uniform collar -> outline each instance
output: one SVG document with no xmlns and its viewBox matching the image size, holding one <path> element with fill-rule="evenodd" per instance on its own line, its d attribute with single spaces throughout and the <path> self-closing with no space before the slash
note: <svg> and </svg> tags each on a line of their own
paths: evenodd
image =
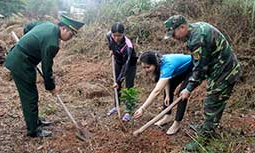
<svg viewBox="0 0 255 153">
<path fill-rule="evenodd" d="M 191 34 L 191 32 L 193 29 L 193 28 L 191 24 L 189 24 L 188 31 L 188 33 L 185 39 L 185 43 L 187 41 Z"/>
</svg>

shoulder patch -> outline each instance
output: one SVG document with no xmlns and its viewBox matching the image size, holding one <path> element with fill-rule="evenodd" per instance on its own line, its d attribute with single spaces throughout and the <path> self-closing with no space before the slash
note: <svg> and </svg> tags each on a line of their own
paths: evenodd
<svg viewBox="0 0 255 153">
<path fill-rule="evenodd" d="M 200 56 L 199 53 L 192 53 L 193 59 L 196 60 L 200 60 Z"/>
<path fill-rule="evenodd" d="M 193 59 L 196 60 L 200 60 L 200 59 L 202 52 L 202 48 L 200 47 L 193 52 L 192 53 Z"/>
</svg>

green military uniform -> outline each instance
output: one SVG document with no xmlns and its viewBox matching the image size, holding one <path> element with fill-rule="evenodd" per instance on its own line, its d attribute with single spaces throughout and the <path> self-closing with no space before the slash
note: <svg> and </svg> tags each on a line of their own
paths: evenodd
<svg viewBox="0 0 255 153">
<path fill-rule="evenodd" d="M 205 136 L 209 136 L 215 132 L 215 128 L 217 127 L 219 123 L 224 109 L 226 105 L 226 101 L 230 96 L 235 83 L 239 78 L 241 74 L 240 66 L 235 55 L 232 50 L 230 45 L 223 34 L 213 26 L 207 23 L 203 22 L 199 22 L 195 23 L 189 24 L 189 30 L 188 34 L 186 38 L 187 48 L 191 51 L 193 59 L 194 66 L 192 75 L 186 88 L 189 92 L 193 91 L 205 78 L 207 81 L 207 94 L 204 103 L 204 113 L 205 121 L 201 127 L 200 134 Z M 187 24 L 187 23 L 184 17 L 179 15 L 170 17 L 165 23 L 168 27 L 171 22 L 176 25 Z"/>
<path fill-rule="evenodd" d="M 33 22 L 32 22 L 28 24 L 26 24 L 23 30 L 24 35 L 28 32 L 33 28 L 38 25 L 45 22 L 40 21 L 35 21 Z"/>
<path fill-rule="evenodd" d="M 59 26 L 49 22 L 36 22 L 27 25 L 24 29 L 25 35 L 15 45 L 7 56 L 5 65 L 10 71 L 19 93 L 23 111 L 23 113 L 27 127 L 27 135 L 34 136 L 38 131 L 38 93 L 36 85 L 36 66 L 41 62 L 43 77 L 46 90 L 51 90 L 55 89 L 55 86 L 52 68 L 53 64 L 53 59 L 58 52 L 61 33 Z M 61 23 L 67 27 L 75 33 L 77 33 L 78 29 L 82 27 L 85 24 L 71 19 L 65 16 L 62 16 Z"/>
<path fill-rule="evenodd" d="M 53 24 L 49 22 L 45 22 L 35 27 L 20 39 L 20 40 L 10 52 L 6 58 L 5 66 L 10 70 L 14 81 L 16 85 L 20 96 L 23 112 L 25 119 L 27 127 L 28 135 L 33 134 L 36 130 L 38 126 L 37 124 L 38 116 L 38 93 L 36 85 L 36 67 L 39 62 L 41 62 L 43 75 L 44 75 L 44 81 L 46 90 L 54 90 L 55 86 L 52 69 L 53 59 L 57 53 L 59 49 L 59 39 L 60 31 L 58 26 Z"/>
<path fill-rule="evenodd" d="M 241 71 L 240 66 L 235 55 L 232 50 L 228 42 L 222 33 L 219 32 L 216 28 L 209 24 L 204 22 L 198 22 L 189 25 L 189 34 L 187 38 L 187 45 L 189 49 L 192 53 L 193 59 L 195 65 L 193 70 L 193 74 L 186 88 L 190 92 L 194 90 L 196 86 L 198 86 L 205 78 L 207 81 L 207 95 L 204 104 L 204 112 L 205 122 L 203 127 L 207 132 L 215 129 L 218 125 L 225 107 L 226 103 L 225 101 L 229 98 L 234 85 L 240 76 Z"/>
</svg>

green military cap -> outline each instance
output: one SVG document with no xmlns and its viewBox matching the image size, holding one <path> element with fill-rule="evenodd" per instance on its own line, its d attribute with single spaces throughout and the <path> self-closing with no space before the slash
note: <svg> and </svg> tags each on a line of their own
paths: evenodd
<svg viewBox="0 0 255 153">
<path fill-rule="evenodd" d="M 166 29 L 167 27 L 168 32 L 166 34 L 164 39 L 169 39 L 167 38 L 173 37 L 174 30 L 180 26 L 182 24 L 187 24 L 187 22 L 184 16 L 180 15 L 175 15 L 173 16 L 172 16 L 167 20 L 164 22 Z"/>
<path fill-rule="evenodd" d="M 78 32 L 78 30 L 85 24 L 83 22 L 77 21 L 68 17 L 64 15 L 61 15 L 62 19 L 61 17 L 61 22 L 65 25 L 67 26 L 76 33 Z"/>
</svg>

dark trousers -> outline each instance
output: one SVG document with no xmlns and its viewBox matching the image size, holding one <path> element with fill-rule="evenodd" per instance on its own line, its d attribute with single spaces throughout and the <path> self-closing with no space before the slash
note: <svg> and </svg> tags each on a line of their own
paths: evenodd
<svg viewBox="0 0 255 153">
<path fill-rule="evenodd" d="M 193 64 L 186 71 L 181 74 L 170 79 L 169 82 L 170 89 L 169 91 L 170 105 L 173 101 L 174 97 L 174 92 L 179 84 L 181 84 L 181 86 L 177 94 L 179 95 L 180 92 L 184 89 L 185 89 L 186 85 L 188 84 L 188 80 L 192 73 Z M 176 121 L 182 121 L 186 108 L 187 102 L 187 100 L 182 100 L 184 101 L 180 101 L 177 105 L 177 110 L 175 118 Z M 163 110 L 167 107 L 163 100 Z M 171 114 L 171 109 L 170 111 L 165 114 Z M 164 98 L 165 100 L 166 93 L 164 93 Z"/>
<path fill-rule="evenodd" d="M 27 128 L 27 133 L 28 135 L 33 134 L 35 133 L 38 127 L 37 120 L 38 122 L 38 92 L 36 84 L 36 82 L 30 82 L 26 80 L 18 75 L 12 74 L 12 77 L 15 82 L 20 98 L 22 107 L 22 109 L 26 124 Z M 35 75 L 34 77 L 36 77 L 36 73 L 36 71 L 35 70 L 33 74 Z"/>
<path fill-rule="evenodd" d="M 136 72 L 136 65 L 129 65 L 126 73 L 125 80 L 125 84 L 126 82 L 125 86 L 126 88 L 130 88 L 134 87 L 134 83 Z M 116 78 L 118 77 L 121 72 L 122 66 L 124 66 L 115 62 L 115 70 Z M 120 91 L 122 87 L 122 83 L 118 83 L 119 88 L 117 89 L 118 93 L 118 97 L 122 96 L 121 95 Z M 116 102 L 114 102 L 114 103 L 116 107 Z"/>
</svg>

